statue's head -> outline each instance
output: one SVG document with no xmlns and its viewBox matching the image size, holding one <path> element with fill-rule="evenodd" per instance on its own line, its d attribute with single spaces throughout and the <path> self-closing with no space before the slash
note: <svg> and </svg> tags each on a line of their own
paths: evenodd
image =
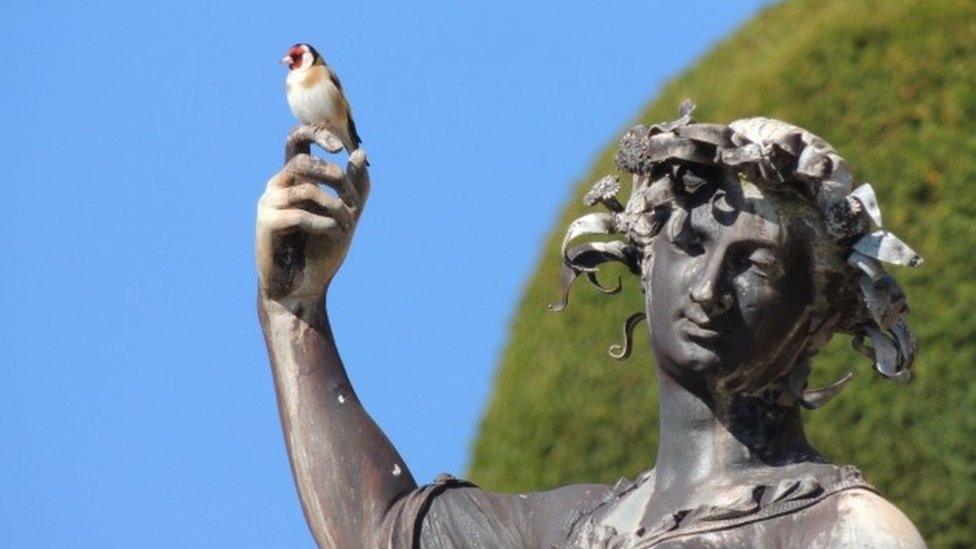
<svg viewBox="0 0 976 549">
<path fill-rule="evenodd" d="M 635 126 L 621 140 L 617 166 L 632 175 L 632 193 L 625 206 L 615 198 L 620 186 L 615 175 L 602 179 L 585 198 L 589 205 L 600 203 L 610 211 L 590 214 L 572 222 L 564 241 L 563 302 L 554 308 L 564 307 L 571 282 L 583 273 L 605 293 L 617 290 L 601 286 L 596 269 L 606 261 L 620 261 L 641 278 L 646 305 L 625 322 L 626 343 L 610 350 L 620 359 L 629 355 L 632 331 L 639 321 L 647 318 L 658 366 L 681 384 L 708 392 L 743 393 L 775 399 L 783 405 L 816 408 L 839 391 L 849 376 L 822 390 L 808 390 L 809 361 L 837 331 L 853 335 L 853 347 L 871 358 L 881 376 L 907 381 L 917 345 L 905 322 L 907 303 L 897 283 L 882 269 L 881 262 L 917 266 L 922 259 L 881 225 L 880 211 L 871 185 L 855 185 L 846 163 L 826 141 L 796 126 L 765 118 L 744 119 L 727 125 L 693 123 L 690 104 L 686 102 L 677 121 L 651 126 Z M 578 236 L 621 233 L 623 239 L 569 246 Z"/>
</svg>

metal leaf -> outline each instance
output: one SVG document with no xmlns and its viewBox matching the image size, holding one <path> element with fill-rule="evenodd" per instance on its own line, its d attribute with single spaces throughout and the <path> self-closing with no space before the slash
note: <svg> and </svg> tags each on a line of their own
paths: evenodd
<svg viewBox="0 0 976 549">
<path fill-rule="evenodd" d="M 922 263 L 923 259 L 913 250 L 889 231 L 881 229 L 864 236 L 853 245 L 853 249 L 863 254 L 887 263 L 917 267 Z"/>
<path fill-rule="evenodd" d="M 650 127 L 654 133 L 669 132 L 676 128 L 690 124 L 693 120 L 692 114 L 696 107 L 692 100 L 685 98 L 679 106 L 679 118 L 669 122 L 656 124 Z"/>
<path fill-rule="evenodd" d="M 583 272 L 596 272 L 599 265 L 612 261 L 623 263 L 632 272 L 636 274 L 640 272 L 637 258 L 633 247 L 627 242 L 615 240 L 604 242 L 591 242 L 572 247 L 567 253 L 567 264 L 578 271 Z"/>
<path fill-rule="evenodd" d="M 880 208 L 873 187 L 868 183 L 864 183 L 849 194 L 848 198 L 856 201 L 860 206 L 861 211 L 865 213 L 878 228 L 882 227 L 882 220 Z"/>
<path fill-rule="evenodd" d="M 827 177 L 832 169 L 832 164 L 830 159 L 825 153 L 825 151 L 813 146 L 808 146 L 804 148 L 799 157 L 795 174 L 801 178 L 811 181 L 818 181 Z"/>
<path fill-rule="evenodd" d="M 727 165 L 735 166 L 746 163 L 756 163 L 761 161 L 763 157 L 762 148 L 757 144 L 752 143 L 738 148 L 721 150 L 721 161 Z"/>
<path fill-rule="evenodd" d="M 873 280 L 867 275 L 862 275 L 858 281 L 866 305 L 874 320 L 879 327 L 886 330 L 896 323 L 900 321 L 907 311 L 907 304 L 904 293 L 895 280 L 888 275 L 884 275 L 877 280 Z"/>
<path fill-rule="evenodd" d="M 574 239 L 580 236 L 586 235 L 607 234 L 614 232 L 615 228 L 615 219 L 613 214 L 600 212 L 585 215 L 573 221 L 570 225 L 564 238 L 561 249 L 563 257 L 567 263 L 570 261 L 567 252 L 569 243 Z"/>
<path fill-rule="evenodd" d="M 886 274 L 880 262 L 857 251 L 852 251 L 847 260 L 848 264 L 860 270 L 868 276 L 872 281 L 876 281 Z"/>
<path fill-rule="evenodd" d="M 696 141 L 713 145 L 717 147 L 728 148 L 733 148 L 734 146 L 731 140 L 732 133 L 732 129 L 723 124 L 703 123 L 698 123 L 677 128 L 673 131 L 681 137 L 689 138 Z"/>
</svg>

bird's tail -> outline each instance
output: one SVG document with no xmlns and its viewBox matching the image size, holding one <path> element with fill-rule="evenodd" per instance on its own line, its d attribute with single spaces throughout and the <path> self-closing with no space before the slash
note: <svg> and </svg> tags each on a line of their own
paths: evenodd
<svg viewBox="0 0 976 549">
<path fill-rule="evenodd" d="M 362 140 L 358 133 L 354 120 L 350 113 L 347 120 L 348 134 L 348 139 L 344 142 L 344 146 L 349 154 L 358 149 L 362 141 Z M 368 160 L 366 160 L 365 165 L 369 166 Z"/>
<path fill-rule="evenodd" d="M 351 154 L 358 149 L 362 141 L 356 128 L 355 123 L 351 115 L 347 118 L 347 130 L 348 132 L 346 136 L 340 136 L 343 142 L 344 147 L 349 154 Z M 369 161 L 365 159 L 365 165 L 369 167 Z"/>
<path fill-rule="evenodd" d="M 351 143 L 351 147 L 348 143 L 345 148 L 351 152 L 357 148 L 363 142 L 359 135 L 353 117 L 352 119 L 351 113 L 349 113 L 347 121 L 349 137 Z"/>
</svg>

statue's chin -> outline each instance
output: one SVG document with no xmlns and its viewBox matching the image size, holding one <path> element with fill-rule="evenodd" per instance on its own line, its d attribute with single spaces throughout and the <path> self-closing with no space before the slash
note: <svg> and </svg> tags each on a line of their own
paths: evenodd
<svg viewBox="0 0 976 549">
<path fill-rule="evenodd" d="M 691 342 L 683 342 L 679 347 L 678 351 L 671 362 L 675 368 L 682 372 L 692 372 L 697 373 L 716 372 L 721 369 L 722 361 L 720 356 L 717 350 L 698 344 Z"/>
</svg>

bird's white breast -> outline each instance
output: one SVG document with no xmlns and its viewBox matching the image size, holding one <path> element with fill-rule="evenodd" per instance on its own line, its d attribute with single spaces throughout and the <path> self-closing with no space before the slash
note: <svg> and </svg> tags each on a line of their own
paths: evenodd
<svg viewBox="0 0 976 549">
<path fill-rule="evenodd" d="M 301 122 L 305 124 L 322 123 L 333 123 L 337 115 L 335 107 L 337 103 L 339 92 L 327 75 L 312 75 L 312 69 L 291 71 L 288 75 L 286 81 L 286 94 L 289 105 L 294 116 Z M 313 84 L 308 85 L 311 80 Z"/>
</svg>

